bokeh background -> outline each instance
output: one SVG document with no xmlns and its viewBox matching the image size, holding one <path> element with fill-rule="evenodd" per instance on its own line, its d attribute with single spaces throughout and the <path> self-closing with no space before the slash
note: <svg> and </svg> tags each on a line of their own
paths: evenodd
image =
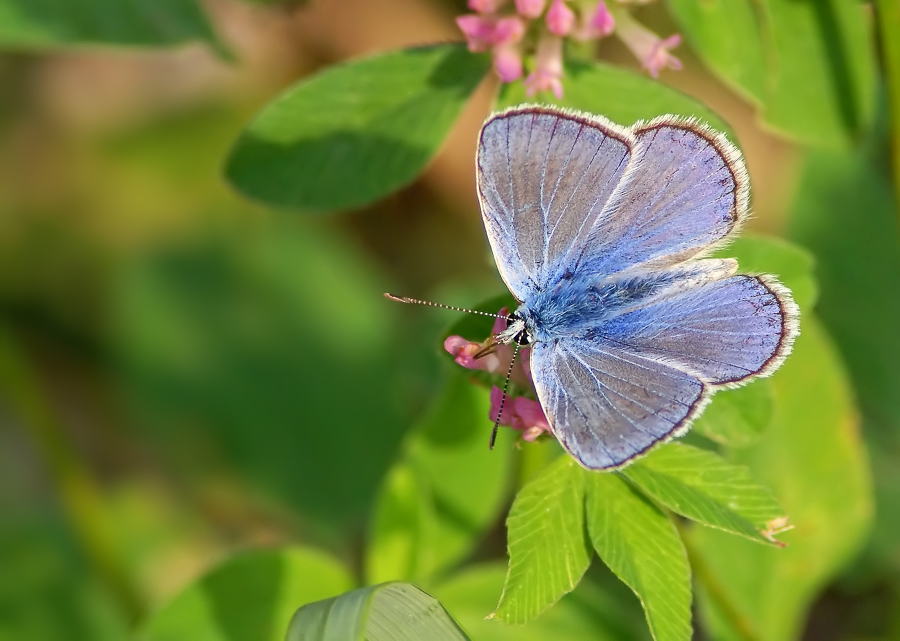
<svg viewBox="0 0 900 641">
<path fill-rule="evenodd" d="M 439 338 L 454 316 L 392 305 L 380 295 L 386 291 L 470 305 L 502 291 L 483 232 L 474 189 L 473 155 L 476 135 L 497 88 L 492 76 L 477 90 L 437 158 L 414 184 L 366 209 L 323 218 L 273 210 L 240 197 L 221 177 L 227 152 L 253 114 L 291 83 L 341 60 L 407 45 L 461 39 L 453 20 L 466 6 L 450 0 L 321 0 L 302 6 L 211 0 L 203 4 L 226 51 L 201 43 L 159 49 L 82 46 L 51 50 L 9 47 L 0 61 L 0 640 L 124 638 L 131 626 L 235 550 L 301 541 L 325 549 L 359 569 L 366 522 L 379 484 L 398 452 L 403 435 L 437 392 L 441 375 Z M 677 50 L 685 69 L 664 73 L 661 80 L 699 99 L 729 123 L 745 155 L 752 180 L 753 232 L 786 236 L 814 253 L 821 292 L 819 310 L 852 378 L 875 481 L 877 517 L 867 544 L 811 608 L 805 639 L 900 639 L 900 231 L 890 171 L 887 83 L 880 90 L 875 123 L 849 152 L 810 151 L 761 125 L 753 108 L 708 73 L 686 44 Z M 642 21 L 666 34 L 678 30 L 661 3 L 636 9 Z M 638 62 L 612 38 L 599 46 L 601 57 L 637 71 Z M 500 522 L 483 553 L 502 554 L 505 536 Z"/>
</svg>

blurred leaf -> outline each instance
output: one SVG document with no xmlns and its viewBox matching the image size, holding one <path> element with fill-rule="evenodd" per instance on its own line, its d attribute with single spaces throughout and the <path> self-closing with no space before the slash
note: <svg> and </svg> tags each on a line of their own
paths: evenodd
<svg viewBox="0 0 900 641">
<path fill-rule="evenodd" d="M 309 548 L 296 547 L 277 550 L 248 552 L 235 556 L 188 587 L 146 622 L 136 637 L 141 641 L 281 641 L 297 607 L 353 589 L 353 581 L 345 568 L 330 556 Z"/>
<path fill-rule="evenodd" d="M 367 555 L 366 574 L 369 584 L 391 580 L 414 580 L 428 586 L 436 575 L 462 559 L 481 539 L 498 518 L 508 493 L 515 432 L 505 429 L 499 434 L 496 447 L 492 451 L 487 447 L 491 424 L 488 418 L 489 402 L 487 391 L 471 384 L 462 371 L 451 371 L 441 395 L 410 437 L 405 458 L 393 468 L 383 488 L 376 507 Z"/>
<path fill-rule="evenodd" d="M 338 211 L 366 205 L 414 181 L 435 154 L 471 94 L 487 72 L 489 61 L 486 56 L 470 54 L 463 45 L 447 44 L 392 52 L 335 66 L 301 82 L 265 108 L 236 143 L 225 170 L 230 181 L 244 194 L 277 206 L 312 212 Z"/>
<path fill-rule="evenodd" d="M 621 125 L 629 125 L 641 119 L 649 120 L 662 114 L 668 113 L 699 118 L 715 129 L 729 133 L 729 137 L 734 141 L 727 124 L 700 102 L 678 91 L 645 76 L 612 65 L 574 60 L 566 64 L 565 94 L 560 102 L 544 93 L 534 98 L 526 98 L 523 82 L 517 82 L 503 85 L 497 105 L 498 109 L 524 102 L 543 102 L 600 114 Z"/>
<path fill-rule="evenodd" d="M 65 45 L 104 44 L 147 46 L 171 45 L 193 40 L 204 40 L 221 48 L 204 14 L 195 0 L 154 0 L 148 3 L 135 0 L 85 0 L 60 2 L 56 0 L 0 0 L 0 47 L 25 48 L 40 48 Z"/>
<path fill-rule="evenodd" d="M 743 273 L 765 273 L 774 275 L 787 287 L 791 290 L 795 301 L 802 310 L 807 310 L 813 307 L 818 297 L 818 287 L 813 272 L 816 262 L 812 255 L 805 249 L 785 240 L 768 236 L 743 235 L 730 244 L 716 252 L 717 257 L 735 257 L 739 262 L 739 271 Z"/>
<path fill-rule="evenodd" d="M 782 549 L 759 545 L 712 529 L 696 528 L 689 533 L 705 618 L 710 627 L 711 636 L 718 639 L 745 639 L 750 637 L 777 641 L 799 638 L 806 610 L 820 589 L 851 558 L 865 538 L 872 515 L 869 475 L 848 387 L 835 354 L 813 314 L 805 314 L 803 330 L 789 359 L 772 379 L 776 395 L 776 420 L 755 446 L 733 451 L 734 462 L 749 466 L 754 477 L 767 479 L 796 528 L 781 535 L 788 547 Z"/>
<path fill-rule="evenodd" d="M 623 474 L 659 503 L 678 514 L 710 526 L 765 543 L 769 541 L 761 532 L 770 528 L 770 522 L 785 515 L 769 490 L 755 482 L 746 468 L 732 464 L 713 453 L 678 443 L 670 443 L 654 450 L 648 455 L 622 470 Z"/>
<path fill-rule="evenodd" d="M 4 510 L 0 527 L 0 639 L 12 641 L 53 641 L 59 639 L 70 641 L 119 641 L 128 638 L 128 618 L 112 597 L 99 583 L 88 568 L 68 532 L 68 525 L 54 518 L 36 518 L 30 515 Z"/>
<path fill-rule="evenodd" d="M 203 475 L 224 461 L 258 487 L 290 503 L 318 523 L 334 526 L 362 518 L 395 454 L 405 423 L 395 400 L 396 379 L 406 360 L 392 348 L 391 324 L 396 308 L 379 294 L 386 288 L 372 265 L 338 237 L 302 218 L 276 218 L 252 225 L 245 219 L 234 231 L 212 234 L 209 239 L 134 257 L 120 275 L 115 300 L 116 346 L 139 426 L 156 440 L 162 452 L 187 473 Z"/>
<path fill-rule="evenodd" d="M 766 54 L 760 35 L 760 27 L 757 7 L 752 0 L 669 0 L 668 5 L 691 46 L 706 66 L 731 87 L 758 104 L 764 100 L 766 89 Z"/>
<path fill-rule="evenodd" d="M 727 389 L 717 392 L 709 406 L 694 423 L 692 429 L 706 437 L 721 444 L 737 447 L 746 446 L 755 442 L 772 421 L 774 414 L 774 399 L 771 381 L 764 377 L 738 389 Z"/>
<path fill-rule="evenodd" d="M 577 586 L 590 562 L 590 550 L 586 540 L 584 526 L 584 476 L 581 469 L 571 457 L 563 457 L 543 470 L 518 492 L 507 520 L 509 559 L 509 568 L 499 605 L 490 616 L 505 623 L 522 624 L 536 617 Z"/>
<path fill-rule="evenodd" d="M 387 583 L 353 591 L 327 600 L 309 604 L 299 608 L 292 621 L 285 641 L 418 641 L 426 639 L 436 641 L 464 641 L 469 639 L 439 602 L 433 597 L 413 585 L 405 583 Z"/>
<path fill-rule="evenodd" d="M 539 617 L 524 626 L 507 624 L 484 617 L 493 607 L 505 581 L 506 567 L 501 563 L 473 565 L 434 587 L 435 594 L 454 616 L 477 641 L 545 641 L 549 639 L 563 639 L 567 641 L 638 641 L 645 637 L 642 619 L 630 619 L 631 603 L 623 603 L 610 591 L 601 590 L 588 579 L 582 580 L 574 591 L 566 595 Z M 640 609 L 635 613 L 640 618 Z"/>
<path fill-rule="evenodd" d="M 764 121 L 787 137 L 814 146 L 828 148 L 846 147 L 870 122 L 874 105 L 875 75 L 874 50 L 866 8 L 853 0 L 731 0 L 669 0 L 669 6 L 693 48 L 709 68 L 727 83 L 760 104 Z"/>
<path fill-rule="evenodd" d="M 850 154 L 811 153 L 807 158 L 790 220 L 790 236 L 813 250 L 818 258 L 817 273 L 823 290 L 818 312 L 836 340 L 855 382 L 855 388 L 867 417 L 877 425 L 900 433 L 900 334 L 900 241 L 897 208 L 885 170 L 866 149 Z"/>
<path fill-rule="evenodd" d="M 763 5 L 769 22 L 764 42 L 774 49 L 769 74 L 769 88 L 763 116 L 766 122 L 791 138 L 816 147 L 831 148 L 845 147 L 870 124 L 874 107 L 875 91 L 875 67 L 874 48 L 866 7 L 855 0 L 765 0 Z M 725 32 L 722 37 L 734 37 Z"/>
<path fill-rule="evenodd" d="M 594 548 L 601 559 L 619 578 L 633 590 L 642 603 L 651 632 L 656 641 L 687 640 L 692 638 L 691 615 L 691 583 L 690 570 L 684 548 L 675 527 L 665 514 L 639 494 L 626 482 L 614 473 L 582 472 L 585 478 L 587 498 L 587 525 Z"/>
</svg>

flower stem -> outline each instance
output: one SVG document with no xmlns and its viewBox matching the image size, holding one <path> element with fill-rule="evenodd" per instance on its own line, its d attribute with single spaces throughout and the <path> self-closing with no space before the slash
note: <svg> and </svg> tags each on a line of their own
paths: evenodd
<svg viewBox="0 0 900 641">
<path fill-rule="evenodd" d="M 876 0 L 875 5 L 880 42 L 884 79 L 887 87 L 890 119 L 890 136 L 892 177 L 897 203 L 900 204 L 900 4 L 895 0 Z"/>
</svg>

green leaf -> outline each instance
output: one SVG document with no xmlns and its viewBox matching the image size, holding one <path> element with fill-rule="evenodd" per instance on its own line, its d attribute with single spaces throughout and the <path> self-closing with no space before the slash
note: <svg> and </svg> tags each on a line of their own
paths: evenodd
<svg viewBox="0 0 900 641">
<path fill-rule="evenodd" d="M 490 616 L 506 623 L 523 624 L 536 617 L 577 586 L 590 562 L 590 550 L 587 544 L 584 527 L 584 476 L 581 469 L 571 457 L 562 457 L 546 468 L 521 489 L 514 502 L 507 520 L 509 560 L 509 568 L 499 605 Z"/>
<path fill-rule="evenodd" d="M 669 0 L 669 6 L 692 47 L 708 67 L 728 84 L 760 105 L 764 121 L 787 137 L 814 146 L 828 148 L 845 148 L 871 122 L 875 93 L 875 68 L 874 49 L 865 7 L 854 0 L 824 0 L 813 2 L 799 2 L 792 0 L 703 0 Z"/>
<path fill-rule="evenodd" d="M 487 447 L 491 426 L 487 391 L 471 384 L 462 368 L 455 366 L 459 371 L 451 371 L 440 397 L 415 429 L 407 445 L 406 454 L 390 473 L 377 503 L 366 561 L 366 574 L 369 584 L 391 580 L 412 580 L 428 586 L 435 575 L 463 559 L 482 538 L 489 527 L 495 523 L 505 503 L 508 491 L 515 433 L 503 428 L 493 451 Z"/>
<path fill-rule="evenodd" d="M 764 120 L 788 137 L 817 147 L 828 148 L 844 148 L 870 124 L 875 102 L 875 68 L 874 47 L 865 6 L 854 0 L 819 0 L 815 2 L 798 2 L 794 0 L 764 0 L 763 4 L 768 18 L 768 34 L 773 52 L 769 74 L 769 90 L 765 101 Z"/>
<path fill-rule="evenodd" d="M 588 578 L 583 579 L 574 591 L 566 595 L 539 617 L 524 626 L 512 626 L 484 616 L 496 602 L 496 596 L 502 589 L 506 574 L 506 566 L 499 562 L 470 566 L 434 587 L 434 593 L 476 641 L 545 641 L 549 639 L 562 639 L 568 641 L 642 641 L 647 635 L 639 605 L 623 585 L 623 590 L 601 589 Z"/>
<path fill-rule="evenodd" d="M 142 626 L 137 638 L 143 641 L 281 641 L 293 614 L 298 606 L 338 594 L 353 588 L 353 581 L 344 567 L 328 555 L 308 548 L 297 547 L 245 553 L 232 558 L 187 588 Z"/>
<path fill-rule="evenodd" d="M 760 22 L 752 0 L 668 0 L 669 7 L 690 45 L 706 66 L 733 89 L 758 103 L 764 99 L 766 88 L 767 64 L 765 51 L 760 35 Z"/>
<path fill-rule="evenodd" d="M 211 459 L 233 471 L 243 483 L 302 512 L 306 525 L 329 529 L 318 533 L 328 537 L 349 535 L 348 521 L 358 522 L 368 513 L 379 483 L 392 464 L 409 420 L 397 401 L 398 380 L 408 370 L 408 356 L 393 343 L 391 329 L 398 308 L 378 294 L 388 287 L 374 264 L 317 221 L 285 215 L 254 222 L 250 218 L 193 241 L 131 257 L 117 274 L 113 314 L 116 355 L 121 367 L 117 380 L 126 386 L 137 426 L 172 464 L 189 476 Z"/>
<path fill-rule="evenodd" d="M 652 635 L 656 641 L 686 641 L 692 638 L 691 615 L 691 587 L 690 570 L 683 545 L 673 524 L 665 514 L 639 494 L 623 479 L 612 473 L 583 472 L 587 497 L 587 523 L 594 549 L 603 561 L 640 598 Z"/>
<path fill-rule="evenodd" d="M 771 381 L 765 377 L 738 389 L 727 389 L 717 392 L 709 406 L 694 423 L 692 429 L 713 441 L 725 445 L 736 447 L 746 446 L 755 442 L 772 421 L 774 414 L 774 396 Z"/>
<path fill-rule="evenodd" d="M 195 0 L 155 0 L 149 3 L 138 0 L 85 0 L 60 2 L 56 0 L 0 0 L 0 47 L 24 48 L 28 49 L 77 44 L 106 44 L 148 46 L 172 45 L 192 40 L 203 40 L 220 47 L 206 18 Z"/>
<path fill-rule="evenodd" d="M 396 51 L 332 67 L 298 84 L 265 108 L 237 141 L 225 170 L 230 181 L 245 195 L 278 206 L 313 212 L 330 212 L 364 206 L 412 182 L 436 153 L 460 111 L 488 69 L 489 61 L 486 56 L 470 54 L 463 45 L 450 44 Z"/>
<path fill-rule="evenodd" d="M 787 287 L 791 290 L 795 301 L 802 310 L 812 309 L 818 297 L 818 288 L 813 272 L 815 265 L 815 259 L 807 250 L 791 242 L 771 236 L 757 236 L 745 234 L 715 254 L 721 257 L 735 257 L 739 263 L 739 271 L 743 273 L 765 273 L 774 275 Z"/>
<path fill-rule="evenodd" d="M 678 443 L 670 443 L 653 451 L 648 455 L 622 470 L 623 474 L 659 503 L 681 515 L 707 525 L 761 542 L 772 541 L 770 531 L 785 515 L 770 491 L 753 480 L 747 468 L 731 464 L 716 454 Z"/>
<path fill-rule="evenodd" d="M 872 517 L 871 489 L 866 460 L 851 399 L 851 393 L 835 353 L 815 317 L 808 313 L 793 353 L 772 379 L 776 395 L 776 420 L 755 446 L 733 451 L 734 462 L 748 466 L 755 478 L 766 478 L 796 527 L 781 536 L 788 546 L 782 549 L 764 546 L 708 528 L 695 528 L 688 536 L 701 596 L 702 609 L 713 638 L 732 639 L 754 638 L 779 641 L 799 638 L 807 609 L 820 589 L 850 560 L 864 540 Z"/>
<path fill-rule="evenodd" d="M 334 598 L 305 605 L 298 610 L 290 623 L 286 641 L 419 641 L 425 639 L 437 641 L 465 641 L 469 639 L 437 599 L 413 585 L 404 583 L 387 583 L 353 591 Z"/>
<path fill-rule="evenodd" d="M 719 117 L 698 101 L 678 91 L 644 76 L 610 65 L 580 61 L 570 61 L 566 65 L 565 92 L 562 100 L 558 101 L 545 93 L 533 99 L 525 97 L 524 85 L 520 82 L 503 85 L 497 108 L 501 108 L 525 102 L 544 102 L 600 114 L 617 123 L 628 125 L 643 119 L 647 120 L 666 113 L 699 118 L 718 130 L 728 132 L 728 127 Z"/>
</svg>

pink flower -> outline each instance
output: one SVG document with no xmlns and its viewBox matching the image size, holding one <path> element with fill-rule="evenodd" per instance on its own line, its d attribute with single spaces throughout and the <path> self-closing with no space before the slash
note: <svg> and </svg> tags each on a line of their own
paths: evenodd
<svg viewBox="0 0 900 641">
<path fill-rule="evenodd" d="M 468 0 L 468 7 L 472 10 L 481 13 L 494 13 L 508 0 Z"/>
<path fill-rule="evenodd" d="M 469 50 L 474 53 L 486 51 L 491 46 L 494 36 L 495 24 L 495 20 L 491 18 L 487 18 L 477 15 L 468 14 L 460 16 L 456 18 L 456 22 L 459 27 L 466 37 Z"/>
<path fill-rule="evenodd" d="M 519 14 L 530 19 L 538 18 L 544 10 L 545 0 L 515 0 L 516 7 Z"/>
<path fill-rule="evenodd" d="M 630 18 L 626 20 L 620 16 L 616 34 L 641 62 L 642 67 L 646 68 L 653 77 L 657 77 L 660 70 L 664 68 L 681 69 L 681 61 L 668 51 L 681 43 L 680 35 L 676 34 L 663 40 L 653 32 Z"/>
<path fill-rule="evenodd" d="M 474 342 L 455 335 L 447 337 L 444 343 L 445 350 L 454 356 L 454 361 L 465 368 L 485 371 L 502 376 L 506 375 L 514 350 L 511 345 L 503 344 L 497 345 L 491 353 L 476 359 L 475 355 L 492 342 L 493 337 L 506 329 L 507 325 L 505 318 L 497 318 L 494 323 L 491 334 L 484 342 Z M 530 348 L 520 348 L 519 357 L 512 372 L 511 381 L 518 385 L 528 387 L 532 386 L 529 358 L 530 354 Z M 501 316 L 508 315 L 508 310 L 504 308 L 497 313 Z"/>
<path fill-rule="evenodd" d="M 469 50 L 473 52 L 482 52 L 493 46 L 509 44 L 517 42 L 521 39 L 525 31 L 525 26 L 522 20 L 517 17 L 496 18 L 496 17 L 469 14 L 457 17 L 456 23 L 466 36 Z"/>
<path fill-rule="evenodd" d="M 563 71 L 562 58 L 562 39 L 556 36 L 544 35 L 538 45 L 535 70 L 525 79 L 526 91 L 526 96 L 531 98 L 535 93 L 551 90 L 558 100 L 564 95 L 561 80 Z"/>
<path fill-rule="evenodd" d="M 502 81 L 507 83 L 512 82 L 523 76 L 523 65 L 521 52 L 518 46 L 514 44 L 496 46 L 493 51 L 493 61 L 495 70 Z"/>
<path fill-rule="evenodd" d="M 508 397 L 505 402 L 499 423 L 521 431 L 524 439 L 528 441 L 533 441 L 543 432 L 550 432 L 550 425 L 539 402 L 525 397 Z M 499 413 L 502 396 L 502 390 L 495 385 L 491 391 L 490 399 L 491 403 L 489 417 L 496 422 Z"/>
<path fill-rule="evenodd" d="M 575 13 L 561 0 L 552 0 L 551 6 L 547 13 L 545 20 L 548 28 L 550 32 L 562 37 L 568 35 L 572 30 L 575 24 Z"/>
<path fill-rule="evenodd" d="M 615 28 L 615 20 L 603 0 L 600 0 L 594 13 L 588 23 L 588 27 L 600 37 L 611 35 Z"/>
</svg>

